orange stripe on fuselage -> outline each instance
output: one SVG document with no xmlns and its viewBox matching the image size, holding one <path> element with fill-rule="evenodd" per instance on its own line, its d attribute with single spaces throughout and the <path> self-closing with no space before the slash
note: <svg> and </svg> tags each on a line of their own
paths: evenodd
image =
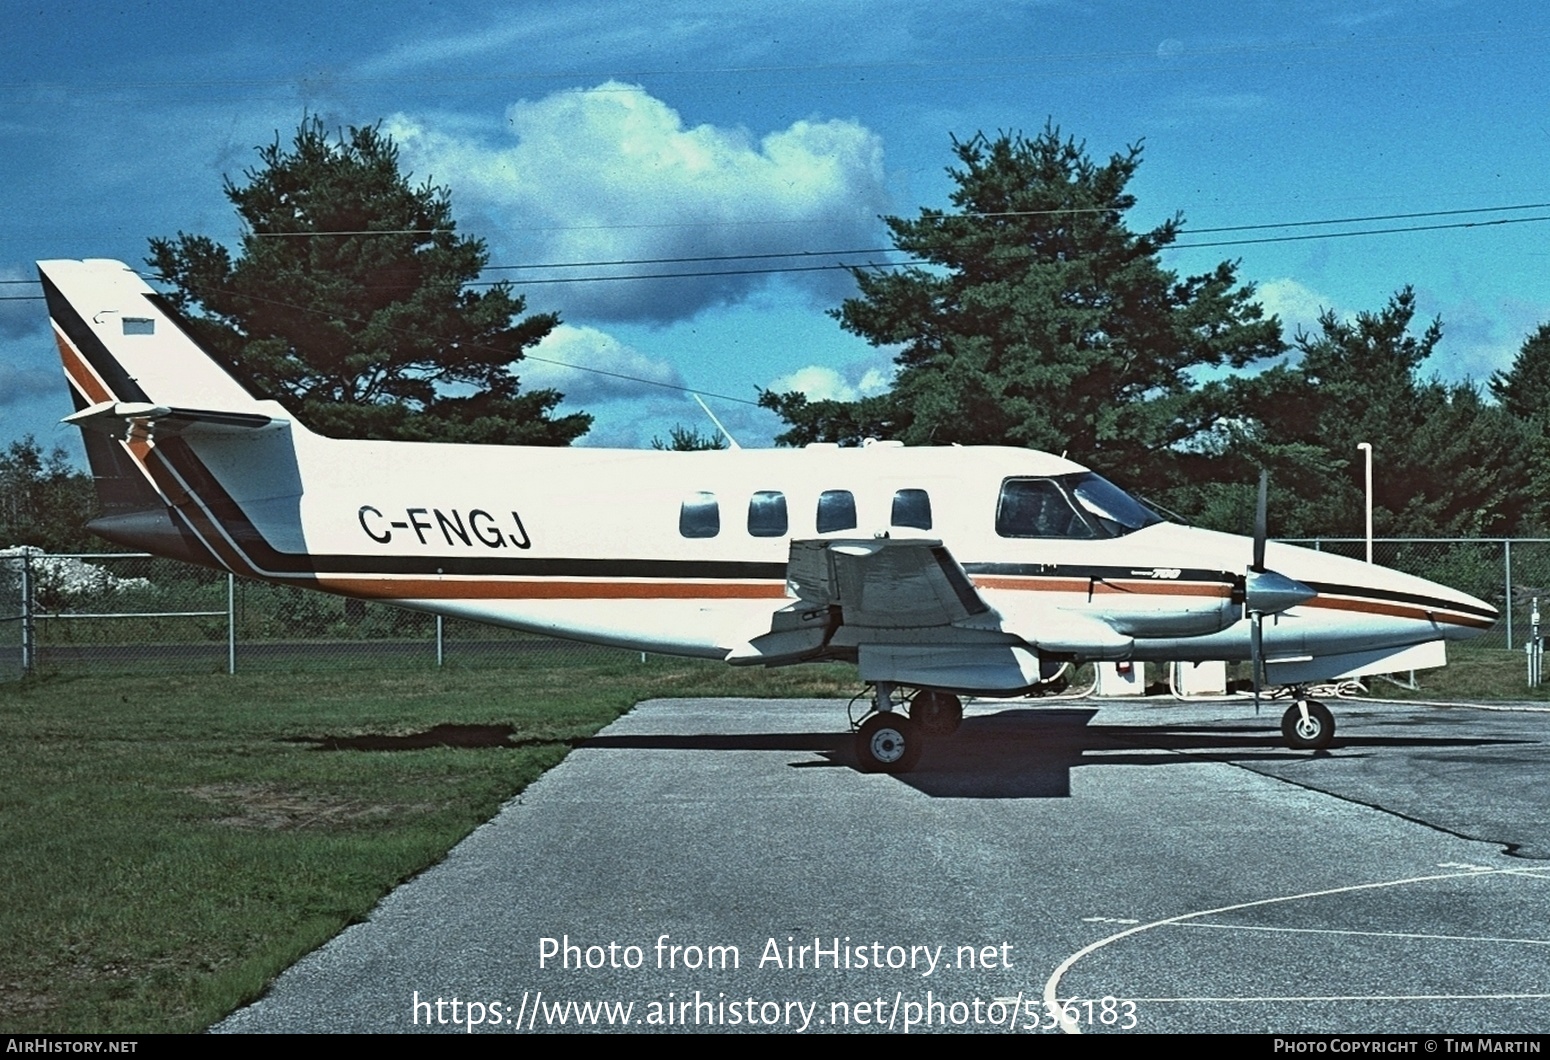
<svg viewBox="0 0 1550 1060">
<path fill-rule="evenodd" d="M 977 588 L 1003 589 L 1007 590 L 1079 593 L 1085 595 L 1090 591 L 1091 579 L 1035 578 L 1012 576 L 984 575 L 977 576 L 971 575 L 971 580 Z"/>
<path fill-rule="evenodd" d="M 1093 588 L 1094 594 L 1133 594 L 1163 596 L 1181 596 L 1225 599 L 1231 596 L 1232 586 L 1225 583 L 1189 583 L 1148 580 L 1144 581 L 1110 579 L 1095 581 Z"/>
<path fill-rule="evenodd" d="M 1487 629 L 1495 624 L 1494 620 L 1488 620 L 1483 617 L 1443 611 L 1416 606 L 1367 600 L 1321 595 L 1299 606 L 1431 621 L 1441 623 Z"/>
<path fill-rule="evenodd" d="M 205 511 L 202 500 L 191 492 L 163 453 L 142 441 L 138 444 L 132 441 L 124 444 L 158 490 L 168 501 L 170 508 L 185 519 L 190 529 L 219 564 L 236 573 L 264 577 L 235 547 L 228 542 L 213 518 Z"/>
<path fill-rule="evenodd" d="M 318 588 L 345 595 L 386 599 L 691 599 L 776 599 L 785 597 L 785 584 L 776 582 L 583 581 L 563 579 L 521 579 L 497 581 L 462 581 L 451 579 L 425 579 L 361 578 L 318 576 L 315 581 Z"/>
</svg>

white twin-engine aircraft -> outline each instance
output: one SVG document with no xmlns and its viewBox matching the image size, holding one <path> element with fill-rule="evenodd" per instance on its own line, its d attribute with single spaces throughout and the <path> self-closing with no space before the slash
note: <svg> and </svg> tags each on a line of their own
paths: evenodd
<svg viewBox="0 0 1550 1060">
<path fill-rule="evenodd" d="M 915 765 L 925 734 L 951 733 L 963 715 L 959 694 L 1021 695 L 1046 689 L 1068 663 L 1099 660 L 1251 660 L 1256 680 L 1296 691 L 1281 728 L 1293 747 L 1327 747 L 1334 731 L 1330 712 L 1301 691 L 1313 681 L 1442 665 L 1445 641 L 1473 636 L 1495 623 L 1497 610 L 1480 600 L 1409 574 L 1265 540 L 1263 501 L 1254 539 L 1171 524 L 1089 469 L 1046 453 L 998 447 L 905 448 L 896 444 L 689 453 L 334 440 L 315 435 L 274 402 L 257 400 L 197 345 L 167 302 L 121 262 L 59 260 L 38 265 L 62 359 L 103 510 L 90 529 L 121 544 L 259 579 L 630 649 L 772 666 L 815 660 L 852 661 L 874 689 L 874 711 L 859 728 L 855 746 L 863 769 L 901 773 Z"/>
</svg>

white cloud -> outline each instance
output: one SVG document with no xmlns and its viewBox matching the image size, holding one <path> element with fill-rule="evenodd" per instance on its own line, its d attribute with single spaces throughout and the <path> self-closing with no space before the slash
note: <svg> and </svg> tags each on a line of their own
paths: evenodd
<svg viewBox="0 0 1550 1060">
<path fill-rule="evenodd" d="M 886 370 L 873 367 L 867 370 L 862 376 L 857 386 L 858 390 L 862 396 L 875 396 L 886 392 L 892 387 L 897 371 L 896 367 L 891 367 Z"/>
<path fill-rule="evenodd" d="M 776 394 L 796 391 L 804 394 L 811 400 L 855 401 L 861 395 L 860 390 L 846 381 L 840 373 L 826 366 L 811 365 L 771 381 L 768 389 Z"/>
<path fill-rule="evenodd" d="M 1280 317 L 1285 337 L 1289 340 L 1300 330 L 1313 332 L 1318 330 L 1318 318 L 1327 309 L 1335 308 L 1331 299 L 1290 278 L 1280 278 L 1257 284 L 1254 297 L 1268 314 Z"/>
<path fill-rule="evenodd" d="M 567 405 L 583 407 L 591 403 L 638 399 L 662 392 L 662 388 L 651 384 L 683 385 L 677 368 L 663 361 L 653 359 L 595 328 L 561 324 L 531 351 L 521 363 L 520 374 L 524 389 L 555 389 L 564 393 Z"/>
<path fill-rule="evenodd" d="M 884 365 L 862 362 L 848 365 L 844 372 L 824 365 L 809 365 L 775 379 L 769 383 L 767 389 L 774 393 L 800 392 L 812 400 L 852 401 L 885 393 L 892 387 L 898 367 L 891 363 Z"/>
<path fill-rule="evenodd" d="M 520 255 L 521 263 L 636 262 L 622 266 L 540 270 L 515 274 L 513 280 L 557 276 L 722 273 L 674 279 L 619 279 L 526 289 L 573 316 L 662 322 L 686 318 L 707 306 L 736 302 L 766 281 L 769 274 L 746 270 L 861 262 L 856 255 L 714 260 L 735 255 L 788 255 L 820 250 L 873 248 L 883 237 L 877 215 L 887 209 L 881 138 L 854 121 L 805 119 L 756 140 L 746 129 L 686 124 L 678 112 L 636 86 L 610 81 L 591 89 L 566 91 L 512 105 L 506 113 L 515 144 L 492 146 L 464 132 L 444 132 L 428 123 L 402 114 L 385 123 L 415 172 L 456 183 L 457 204 L 470 204 L 496 226 L 487 234 L 501 255 Z M 851 292 L 853 282 L 844 270 L 786 274 L 829 305 Z"/>
</svg>

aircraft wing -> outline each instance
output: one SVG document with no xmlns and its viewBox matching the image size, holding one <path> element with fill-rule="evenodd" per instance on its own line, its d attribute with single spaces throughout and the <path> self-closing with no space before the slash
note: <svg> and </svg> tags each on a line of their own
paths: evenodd
<svg viewBox="0 0 1550 1060">
<path fill-rule="evenodd" d="M 1044 675 L 1037 652 L 1004 628 L 1001 614 L 982 597 L 962 567 L 939 540 L 918 538 L 800 540 L 791 542 L 787 576 L 788 589 L 797 600 L 774 615 L 770 631 L 733 650 L 727 658 L 731 663 L 775 665 L 823 657 L 855 660 L 864 680 L 980 691 L 1024 689 L 1038 683 Z"/>
<path fill-rule="evenodd" d="M 774 614 L 770 629 L 728 653 L 727 662 L 744 665 L 776 665 L 823 658 L 857 661 L 864 680 L 965 691 L 1016 693 L 1052 676 L 1064 658 L 1127 658 L 1134 641 L 1098 618 L 1029 601 L 1016 601 L 1015 611 L 1003 612 L 983 597 L 961 565 L 940 540 L 925 538 L 792 540 L 786 582 L 794 602 Z"/>
</svg>

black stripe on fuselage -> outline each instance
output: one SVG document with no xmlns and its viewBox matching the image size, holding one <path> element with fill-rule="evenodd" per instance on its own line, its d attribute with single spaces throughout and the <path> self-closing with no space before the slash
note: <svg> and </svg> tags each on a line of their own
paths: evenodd
<svg viewBox="0 0 1550 1060">
<path fill-rule="evenodd" d="M 273 547 L 181 438 L 163 440 L 156 449 L 214 521 L 259 572 L 280 575 L 436 575 L 623 578 L 691 578 L 709 580 L 785 580 L 786 563 L 732 561 L 595 559 L 476 556 L 390 556 L 359 554 L 304 554 L 280 552 Z"/>
<path fill-rule="evenodd" d="M 1475 606 L 1418 594 L 1370 587 L 1306 581 L 1306 585 L 1320 595 L 1351 597 L 1358 600 L 1410 605 L 1429 610 L 1444 610 L 1462 613 L 1493 621 L 1500 617 L 1498 612 L 1492 608 Z"/>
</svg>

